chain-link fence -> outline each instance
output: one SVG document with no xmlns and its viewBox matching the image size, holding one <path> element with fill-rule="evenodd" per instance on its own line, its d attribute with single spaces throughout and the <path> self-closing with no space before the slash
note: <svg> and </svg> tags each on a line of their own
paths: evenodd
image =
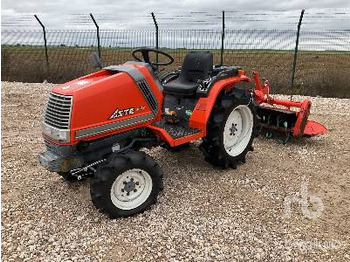
<svg viewBox="0 0 350 262">
<path fill-rule="evenodd" d="M 262 76 L 270 80 L 274 93 L 317 95 L 339 97 L 350 97 L 350 90 L 347 84 L 350 80 L 350 23 L 350 11 L 328 11 L 324 13 L 306 12 L 302 21 L 298 49 L 296 53 L 297 27 L 300 17 L 300 12 L 249 13 L 238 13 L 234 11 L 228 11 L 224 13 L 214 14 L 202 12 L 169 16 L 164 13 L 155 14 L 155 22 L 150 15 L 142 18 L 150 22 L 148 27 L 139 29 L 104 29 L 106 23 L 98 24 L 96 29 L 89 16 L 79 16 L 78 23 L 73 25 L 80 29 L 48 29 L 37 26 L 40 30 L 18 29 L 18 22 L 14 30 L 8 23 L 2 30 L 2 81 L 41 82 L 45 80 L 55 83 L 62 83 L 93 71 L 88 62 L 91 52 L 100 52 L 104 65 L 119 64 L 132 59 L 130 54 L 132 49 L 141 46 L 157 47 L 173 56 L 175 60 L 174 64 L 162 70 L 171 70 L 179 67 L 188 52 L 194 50 L 204 50 L 213 52 L 215 65 L 221 63 L 222 58 L 225 65 L 240 65 L 249 72 L 253 69 L 259 71 Z M 293 63 L 296 62 L 294 84 L 292 87 Z M 45 50 L 43 31 L 47 41 Z M 91 29 L 86 29 L 85 24 L 89 25 Z M 104 20 L 102 15 L 98 22 Z"/>
</svg>

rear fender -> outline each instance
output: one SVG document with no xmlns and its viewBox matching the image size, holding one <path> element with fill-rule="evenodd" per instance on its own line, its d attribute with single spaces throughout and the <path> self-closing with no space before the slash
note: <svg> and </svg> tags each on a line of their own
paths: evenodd
<svg viewBox="0 0 350 262">
<path fill-rule="evenodd" d="M 217 82 L 214 85 L 211 89 L 209 95 L 206 97 L 200 98 L 197 103 L 189 120 L 189 126 L 192 128 L 198 128 L 204 131 L 204 136 L 206 136 L 206 127 L 213 108 L 216 101 L 220 93 L 224 90 L 231 90 L 235 88 L 235 83 L 242 82 L 251 82 L 251 79 L 244 75 L 239 75 L 241 76 L 233 77 L 228 79 L 224 79 Z"/>
</svg>

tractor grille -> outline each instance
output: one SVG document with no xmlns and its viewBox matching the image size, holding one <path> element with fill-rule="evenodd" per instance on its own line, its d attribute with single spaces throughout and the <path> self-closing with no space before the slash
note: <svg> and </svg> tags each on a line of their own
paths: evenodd
<svg viewBox="0 0 350 262">
<path fill-rule="evenodd" d="M 137 84 L 141 91 L 147 101 L 153 112 L 155 114 L 157 113 L 158 105 L 155 97 L 150 88 L 148 84 L 145 80 L 141 80 L 137 82 Z"/>
<path fill-rule="evenodd" d="M 69 129 L 70 125 L 70 120 L 72 104 L 72 96 L 65 96 L 52 93 L 50 93 L 48 102 L 44 112 L 44 123 L 45 123 L 53 127 L 60 129 Z"/>
</svg>

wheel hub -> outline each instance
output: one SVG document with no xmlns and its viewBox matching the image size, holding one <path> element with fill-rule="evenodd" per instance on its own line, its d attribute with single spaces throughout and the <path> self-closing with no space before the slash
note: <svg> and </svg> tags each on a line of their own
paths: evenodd
<svg viewBox="0 0 350 262">
<path fill-rule="evenodd" d="M 247 146 L 250 140 L 253 130 L 253 115 L 251 111 L 247 105 L 239 105 L 233 109 L 227 118 L 226 121 L 223 132 L 223 142 L 224 148 L 229 156 L 237 156 L 243 152 Z"/>
<path fill-rule="evenodd" d="M 234 136 L 236 131 L 238 131 L 237 126 L 237 124 L 232 123 L 232 125 L 230 129 L 230 136 Z"/>
<path fill-rule="evenodd" d="M 133 209 L 145 201 L 150 194 L 152 189 L 152 180 L 150 176 L 146 171 L 139 169 L 132 169 L 127 171 L 126 171 L 116 178 L 112 186 L 111 191 L 111 198 L 113 203 L 119 208 L 127 210 Z"/>
<path fill-rule="evenodd" d="M 124 190 L 128 193 L 135 190 L 135 183 L 133 181 L 129 181 L 128 183 L 127 181 L 124 187 Z"/>
</svg>

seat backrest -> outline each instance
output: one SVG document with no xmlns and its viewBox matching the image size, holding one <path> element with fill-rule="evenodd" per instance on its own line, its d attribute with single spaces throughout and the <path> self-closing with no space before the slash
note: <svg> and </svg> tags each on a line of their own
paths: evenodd
<svg viewBox="0 0 350 262">
<path fill-rule="evenodd" d="M 185 57 L 182 66 L 180 76 L 183 79 L 192 82 L 197 82 L 198 79 L 202 79 L 200 80 L 206 79 L 209 75 L 213 68 L 213 57 L 212 53 L 208 52 L 189 52 Z"/>
</svg>

